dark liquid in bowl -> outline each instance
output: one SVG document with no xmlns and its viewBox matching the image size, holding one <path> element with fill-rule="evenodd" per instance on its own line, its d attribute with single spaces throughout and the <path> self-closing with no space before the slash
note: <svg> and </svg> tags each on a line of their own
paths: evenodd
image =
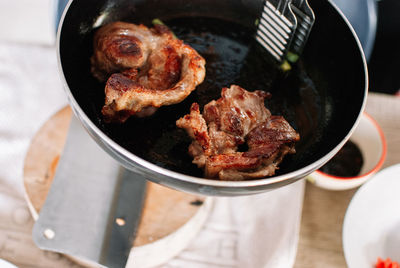
<svg viewBox="0 0 400 268">
<path fill-rule="evenodd" d="M 104 124 L 100 118 L 100 126 L 105 133 L 121 145 L 136 155 L 157 165 L 182 173 L 194 176 L 203 177 L 203 171 L 192 164 L 192 159 L 188 154 L 188 147 L 191 141 L 185 131 L 177 128 L 175 124 L 176 120 L 188 113 L 193 102 L 199 103 L 201 111 L 205 104 L 220 97 L 221 89 L 236 84 L 249 91 L 262 90 L 272 92 L 272 99 L 266 101 L 266 106 L 275 115 L 283 115 L 286 119 L 301 135 L 301 140 L 296 146 L 297 154 L 288 156 L 281 165 L 278 174 L 286 172 L 293 168 L 293 162 L 301 160 L 302 156 L 307 155 L 310 144 L 314 144 L 320 139 L 322 128 L 318 126 L 323 118 L 327 118 L 322 108 L 325 104 L 322 100 L 311 79 L 306 75 L 301 63 L 294 65 L 292 70 L 287 73 L 281 72 L 265 50 L 254 40 L 254 31 L 239 24 L 218 19 L 208 18 L 189 17 L 164 21 L 178 37 L 198 51 L 206 59 L 206 76 L 204 82 L 197 87 L 188 98 L 179 104 L 161 107 L 153 116 L 145 118 L 138 118 L 132 117 L 123 124 Z M 102 103 L 97 109 L 100 113 Z"/>
<path fill-rule="evenodd" d="M 334 157 L 326 164 L 320 168 L 320 171 L 332 175 L 340 177 L 353 177 L 359 175 L 360 172 L 363 165 L 363 159 L 362 154 L 360 150 L 356 144 L 351 141 L 348 141 Z"/>
</svg>

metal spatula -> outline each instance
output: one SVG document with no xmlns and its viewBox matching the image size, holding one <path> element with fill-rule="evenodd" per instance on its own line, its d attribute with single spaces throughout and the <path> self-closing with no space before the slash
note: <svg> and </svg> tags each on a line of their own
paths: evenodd
<svg viewBox="0 0 400 268">
<path fill-rule="evenodd" d="M 296 16 L 297 22 L 297 26 L 295 32 L 290 49 L 290 52 L 300 56 L 303 50 L 315 20 L 315 16 L 314 13 L 309 5 L 307 0 L 292 0 L 291 6 L 293 11 Z"/>
<path fill-rule="evenodd" d="M 270 54 L 280 62 L 284 60 L 288 51 L 296 29 L 297 20 L 291 9 L 290 0 L 265 0 L 256 35 L 256 40 L 265 48 L 270 52 Z"/>
<path fill-rule="evenodd" d="M 269 51 L 271 55 L 281 63 L 286 59 L 289 52 L 292 56 L 291 59 L 297 60 L 298 55 L 300 55 L 304 47 L 316 17 L 308 4 L 307 0 L 265 0 L 255 39 L 265 48 Z"/>
</svg>

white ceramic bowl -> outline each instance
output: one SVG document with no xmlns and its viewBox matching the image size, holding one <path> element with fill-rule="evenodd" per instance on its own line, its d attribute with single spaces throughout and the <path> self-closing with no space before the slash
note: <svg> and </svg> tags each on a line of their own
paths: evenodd
<svg viewBox="0 0 400 268">
<path fill-rule="evenodd" d="M 18 268 L 18 267 L 2 259 L 0 259 L 0 267 L 3 268 Z"/>
<path fill-rule="evenodd" d="M 358 189 L 355 195 L 354 195 L 346 212 L 343 225 L 343 249 L 348 268 L 373 267 L 379 257 L 384 260 L 389 258 L 393 261 L 400 262 L 400 215 L 399 211 L 400 205 L 400 164 L 398 164 L 384 169 L 373 176 L 373 178 Z"/>
<path fill-rule="evenodd" d="M 359 175 L 354 177 L 340 177 L 331 175 L 318 170 L 309 175 L 307 179 L 319 187 L 331 190 L 344 190 L 354 188 L 359 186 L 365 182 L 381 168 L 385 159 L 387 150 L 385 137 L 380 127 L 372 117 L 366 113 L 364 113 L 358 125 L 349 139 L 358 146 L 362 154 L 363 160 L 363 165 Z"/>
</svg>

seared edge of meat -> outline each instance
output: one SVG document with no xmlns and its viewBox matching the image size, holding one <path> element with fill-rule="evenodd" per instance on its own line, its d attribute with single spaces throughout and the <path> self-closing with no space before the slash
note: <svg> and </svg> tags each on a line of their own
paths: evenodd
<svg viewBox="0 0 400 268">
<path fill-rule="evenodd" d="M 249 92 L 238 86 L 232 84 L 231 88 L 222 88 L 221 98 L 205 105 L 203 115 L 200 114 L 198 103 L 192 105 L 190 114 L 181 118 L 176 122 L 177 126 L 186 130 L 193 141 L 189 147 L 189 154 L 194 158 L 193 163 L 200 168 L 204 168 L 205 176 L 209 178 L 218 178 L 222 180 L 237 180 L 261 178 L 274 175 L 275 171 L 285 155 L 289 153 L 295 153 L 294 143 L 300 139 L 299 135 L 282 116 L 272 116 L 270 112 L 264 105 L 264 99 L 270 95 L 261 91 Z M 246 142 L 249 150 L 245 152 L 239 152 L 237 147 Z"/>
<path fill-rule="evenodd" d="M 106 83 L 105 90 L 106 99 L 102 111 L 105 121 L 123 122 L 132 115 L 140 116 L 148 116 L 155 112 L 158 107 L 179 103 L 186 98 L 205 78 L 205 60 L 194 49 L 175 38 L 172 33 L 166 26 L 158 25 L 151 29 L 144 26 L 121 22 L 115 22 L 102 27 L 96 32 L 94 42 L 95 51 L 91 59 L 92 65 L 92 72 L 100 81 L 111 74 Z"/>
<path fill-rule="evenodd" d="M 91 59 L 91 73 L 100 81 L 106 81 L 111 74 L 131 68 L 139 68 L 145 64 L 150 53 L 153 48 L 153 43 L 149 42 L 154 34 L 150 29 L 143 25 L 137 25 L 118 21 L 103 26 L 95 32 L 93 44 L 94 50 Z"/>
</svg>

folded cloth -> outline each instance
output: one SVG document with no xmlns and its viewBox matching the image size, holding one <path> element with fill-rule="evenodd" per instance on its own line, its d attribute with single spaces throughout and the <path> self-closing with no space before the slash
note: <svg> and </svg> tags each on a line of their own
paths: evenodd
<svg viewBox="0 0 400 268">
<path fill-rule="evenodd" d="M 201 231 L 185 250 L 167 264 L 160 267 L 177 267 L 207 268 L 228 267 L 269 267 L 273 268 L 280 267 L 293 267 L 295 260 L 299 235 L 304 186 L 304 181 L 300 181 L 291 185 L 262 194 L 251 196 L 227 198 L 216 198 L 210 217 Z"/>
<path fill-rule="evenodd" d="M 55 48 L 51 46 L 28 45 L 0 42 L 0 168 L 0 257 L 16 264 L 20 267 L 80 267 L 61 255 L 39 250 L 32 241 L 31 236 L 33 221 L 30 217 L 23 195 L 22 173 L 25 154 L 33 136 L 43 123 L 54 113 L 67 104 L 57 65 Z M 197 236 L 184 251 L 162 267 L 292 267 L 295 259 L 299 230 L 304 184 L 303 181 L 263 194 L 245 197 L 227 198 L 216 198 L 213 209 L 206 224 Z"/>
<path fill-rule="evenodd" d="M 55 13 L 57 1 L 55 0 L 2 0 L 0 3 L 0 40 L 3 41 L 22 42 L 32 44 L 37 44 L 54 45 L 55 39 L 55 22 L 56 18 Z"/>
<path fill-rule="evenodd" d="M 0 259 L 5 259 L 21 267 L 79 267 L 59 254 L 46 252 L 38 249 L 33 242 L 31 237 L 33 222 L 24 198 L 23 179 L 23 167 L 25 155 L 31 140 L 43 123 L 55 112 L 68 103 L 63 90 L 57 66 L 57 60 L 55 47 L 14 43 L 0 42 L 0 173 Z"/>
<path fill-rule="evenodd" d="M 24 156 L 31 139 L 35 133 L 40 127 L 52 114 L 66 104 L 66 97 L 63 91 L 60 77 L 57 66 L 57 59 L 54 47 L 37 46 L 12 43 L 0 43 L 0 146 L 1 150 L 0 159 L 0 186 L 5 185 L 8 190 L 12 190 L 22 196 L 22 171 Z"/>
</svg>

